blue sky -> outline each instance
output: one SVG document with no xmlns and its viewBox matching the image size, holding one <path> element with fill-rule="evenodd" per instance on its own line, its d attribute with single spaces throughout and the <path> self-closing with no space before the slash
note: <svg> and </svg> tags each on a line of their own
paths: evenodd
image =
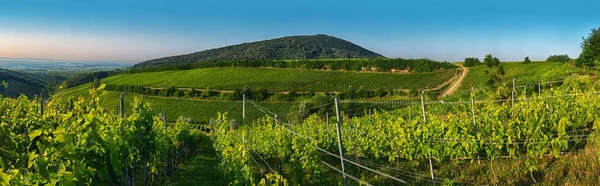
<svg viewBox="0 0 600 186">
<path fill-rule="evenodd" d="M 240 1 L 217 0 L 195 1 L 107 1 L 3 1 L 0 7 L 0 57 L 46 58 L 61 59 L 141 61 L 159 57 L 189 53 L 229 45 L 291 35 L 310 35 L 322 33 L 342 38 L 389 57 L 418 58 L 424 57 L 437 60 L 458 61 L 470 56 L 483 58 L 486 53 L 491 53 L 503 60 L 522 60 L 525 55 L 540 61 L 552 54 L 568 54 L 572 57 L 577 57 L 580 51 L 581 37 L 586 36 L 592 28 L 600 27 L 600 1 L 525 1 L 450 0 L 390 1 L 358 1 L 308 0 L 300 1 L 284 0 Z"/>
</svg>

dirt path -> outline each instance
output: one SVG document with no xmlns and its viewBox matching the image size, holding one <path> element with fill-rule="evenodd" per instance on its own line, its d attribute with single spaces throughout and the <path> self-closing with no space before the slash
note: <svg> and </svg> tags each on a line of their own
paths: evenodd
<svg viewBox="0 0 600 186">
<path fill-rule="evenodd" d="M 458 88 L 459 87 L 466 76 L 469 70 L 469 69 L 461 65 L 459 65 L 462 69 L 462 73 L 460 77 L 454 82 L 454 84 L 443 93 L 439 96 L 442 97 L 448 95 L 450 95 L 454 93 Z"/>
</svg>

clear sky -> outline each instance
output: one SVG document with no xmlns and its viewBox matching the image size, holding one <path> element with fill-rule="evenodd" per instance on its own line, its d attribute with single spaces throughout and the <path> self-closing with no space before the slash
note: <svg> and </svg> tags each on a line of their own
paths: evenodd
<svg viewBox="0 0 600 186">
<path fill-rule="evenodd" d="M 58 1 L 7 0 L 0 3 L 0 57 L 39 58 L 89 60 L 114 60 L 141 61 L 159 57 L 189 53 L 229 45 L 291 35 L 327 34 L 345 39 L 388 57 L 419 58 L 423 57 L 437 60 L 458 61 L 470 56 L 482 58 L 487 53 L 491 53 L 503 60 L 522 60 L 526 55 L 535 60 L 542 60 L 552 54 L 567 54 L 573 58 L 579 55 L 581 38 L 589 33 L 592 28 L 600 27 L 600 1 L 589 1 L 573 0 L 563 1 L 547 0 L 543 1 L 511 0 L 496 1 L 486 0 L 432 0 L 360 1 L 306 0 L 298 1 L 286 0 L 234 1 L 228 0 L 152 1 L 110 0 Z"/>
</svg>

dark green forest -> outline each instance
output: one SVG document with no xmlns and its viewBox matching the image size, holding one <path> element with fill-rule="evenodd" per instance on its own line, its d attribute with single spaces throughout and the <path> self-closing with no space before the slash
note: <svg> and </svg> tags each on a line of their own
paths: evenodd
<svg viewBox="0 0 600 186">
<path fill-rule="evenodd" d="M 190 64 L 169 65 L 143 68 L 134 68 L 126 70 L 129 73 L 152 72 L 160 71 L 179 70 L 185 70 L 202 68 L 225 67 L 262 67 L 285 68 L 312 70 L 334 70 L 357 71 L 369 71 L 388 72 L 393 69 L 398 70 L 406 70 L 410 72 L 430 72 L 438 70 L 458 68 L 454 64 L 446 62 L 440 62 L 428 59 L 410 59 L 396 58 L 392 59 L 386 58 L 363 58 L 361 59 L 337 59 L 333 60 L 329 59 L 297 60 L 256 60 L 234 61 L 206 62 L 201 62 Z"/>
</svg>

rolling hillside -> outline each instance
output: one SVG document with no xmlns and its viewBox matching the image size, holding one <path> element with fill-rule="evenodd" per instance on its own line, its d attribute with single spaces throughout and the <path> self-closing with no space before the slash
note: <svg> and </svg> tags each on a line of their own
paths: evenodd
<svg viewBox="0 0 600 186">
<path fill-rule="evenodd" d="M 505 75 L 500 76 L 502 83 L 511 82 L 514 77 L 517 84 L 536 83 L 542 81 L 552 81 L 564 79 L 572 74 L 575 74 L 581 72 L 581 68 L 569 66 L 568 64 L 557 62 L 536 62 L 528 64 L 524 64 L 519 62 L 503 62 L 506 73 Z M 480 66 L 469 67 L 470 70 L 459 89 L 463 90 L 467 90 L 471 87 L 481 87 L 486 86 L 486 82 L 491 75 L 484 72 L 495 70 L 484 65 L 478 65 Z"/>
<path fill-rule="evenodd" d="M 0 94 L 3 96 L 12 97 L 16 97 L 23 94 L 31 98 L 35 95 L 38 94 L 45 88 L 56 80 L 56 82 L 61 82 L 65 78 L 58 76 L 52 77 L 51 75 L 43 73 L 27 73 L 15 71 L 4 69 L 0 69 L 0 82 L 3 81 L 9 84 L 8 88 L 0 87 Z"/>
<path fill-rule="evenodd" d="M 150 104 L 154 110 L 158 112 L 165 110 L 168 117 L 168 121 L 173 122 L 179 117 L 184 117 L 189 118 L 196 122 L 207 122 L 212 118 L 213 118 L 220 112 L 228 112 L 229 117 L 241 119 L 242 117 L 242 109 L 239 105 L 240 101 L 207 101 L 190 99 L 178 98 L 160 97 L 141 95 L 136 95 L 128 93 L 124 98 L 126 103 L 132 102 L 134 96 L 141 98 L 146 102 Z M 60 92 L 59 96 L 64 98 L 73 97 L 82 97 L 89 101 L 91 97 L 88 90 L 90 84 L 85 84 L 79 86 L 67 89 Z M 108 91 L 104 98 L 100 102 L 103 107 L 115 110 L 114 109 L 119 103 L 121 92 Z M 278 103 L 259 103 L 270 110 L 280 110 L 282 115 L 286 113 L 293 104 L 284 102 Z M 248 119 L 257 119 L 258 116 L 263 116 L 261 111 L 254 109 L 248 108 L 247 111 L 250 115 L 256 116 Z M 130 104 L 125 105 L 127 115 L 131 114 L 131 109 Z"/>
<path fill-rule="evenodd" d="M 457 69 L 452 69 L 435 72 L 403 74 L 362 72 L 328 71 L 265 68 L 247 68 L 228 67 L 224 68 L 209 68 L 185 70 L 154 72 L 115 75 L 101 80 L 101 83 L 115 85 L 139 85 L 158 88 L 163 88 L 173 86 L 180 88 L 189 88 L 204 89 L 208 87 L 214 90 L 232 90 L 241 88 L 246 85 L 253 89 L 265 89 L 271 92 L 283 92 L 291 90 L 300 91 L 331 92 L 345 91 L 351 86 L 356 89 L 374 90 L 378 88 L 385 89 L 435 89 L 452 79 L 457 73 Z M 241 108 L 233 107 L 239 101 L 209 100 L 203 100 L 185 97 L 171 97 L 140 95 L 135 95 L 142 97 L 158 110 L 166 110 L 168 116 L 173 116 L 169 120 L 182 116 L 191 118 L 195 121 L 206 122 L 218 112 L 231 111 L 230 116 L 234 118 L 241 118 Z M 89 97 L 88 91 L 89 83 L 61 91 L 60 97 L 80 96 Z M 262 102 L 263 106 L 270 109 L 279 110 L 283 116 L 295 102 Z M 103 104 L 108 108 L 113 108 L 118 104 L 119 92 L 109 91 L 108 97 Z M 125 97 L 130 101 L 134 95 L 130 93 Z M 251 112 L 260 112 L 256 110 Z"/>
<path fill-rule="evenodd" d="M 328 59 L 351 58 L 368 58 L 383 57 L 383 56 L 345 40 L 327 35 L 319 34 L 310 36 L 291 36 L 267 40 L 229 46 L 183 55 L 167 57 L 146 61 L 135 65 L 134 68 L 181 64 L 186 64 L 198 62 L 233 61 L 256 60 L 275 60 L 298 59 Z"/>
<path fill-rule="evenodd" d="M 263 68 L 213 68 L 171 71 L 141 73 L 131 74 L 122 74 L 102 79 L 101 83 L 121 85 L 141 85 L 153 87 L 169 87 L 171 86 L 189 88 L 208 88 L 222 90 L 233 90 L 247 85 L 254 89 L 262 88 L 271 91 L 287 91 L 291 90 L 302 91 L 334 92 L 346 90 L 350 86 L 370 90 L 374 90 L 379 88 L 386 89 L 431 89 L 447 81 L 456 74 L 456 70 L 453 69 L 435 72 L 403 74 L 381 73 L 372 73 L 350 72 L 283 69 Z"/>
</svg>

